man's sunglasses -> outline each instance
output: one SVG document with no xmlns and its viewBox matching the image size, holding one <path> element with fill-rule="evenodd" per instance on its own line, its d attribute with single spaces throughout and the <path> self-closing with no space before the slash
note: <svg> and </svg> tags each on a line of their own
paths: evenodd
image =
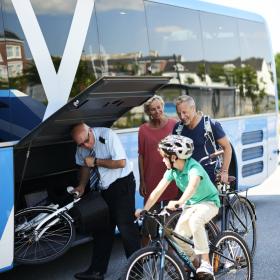
<svg viewBox="0 0 280 280">
<path fill-rule="evenodd" d="M 77 145 L 80 147 L 81 147 L 88 143 L 90 139 L 90 128 L 88 131 L 87 138 L 81 143 Z"/>
</svg>

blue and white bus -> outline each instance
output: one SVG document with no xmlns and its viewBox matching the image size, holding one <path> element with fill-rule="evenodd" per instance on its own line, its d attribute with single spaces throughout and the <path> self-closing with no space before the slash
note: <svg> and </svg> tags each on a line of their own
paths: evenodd
<svg viewBox="0 0 280 280">
<path fill-rule="evenodd" d="M 263 18 L 259 15 L 193 0 L 56 0 L 52 1 L 38 0 L 0 0 L 0 214 L 0 272 L 13 268 L 14 213 L 20 209 L 42 203 L 45 199 L 74 181 L 77 171 L 74 162 L 75 146 L 69 136 L 69 127 L 82 119 L 92 125 L 113 126 L 119 133 L 134 167 L 135 174 L 138 179 L 137 160 L 137 136 L 138 126 L 145 121 L 143 109 L 140 105 L 164 84 L 169 83 L 157 92 L 165 98 L 167 115 L 175 116 L 174 99 L 181 94 L 188 94 L 194 97 L 200 110 L 221 121 L 233 147 L 233 155 L 229 173 L 237 177 L 237 190 L 244 190 L 261 183 L 276 169 L 278 157 L 277 120 L 277 100 L 275 68 L 268 30 Z M 137 194 L 137 204 L 142 203 Z"/>
</svg>

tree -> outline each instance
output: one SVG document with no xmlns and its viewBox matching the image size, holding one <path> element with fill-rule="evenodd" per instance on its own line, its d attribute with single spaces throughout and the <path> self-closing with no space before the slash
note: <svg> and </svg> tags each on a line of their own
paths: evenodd
<svg viewBox="0 0 280 280">
<path fill-rule="evenodd" d="M 276 73 L 277 81 L 278 99 L 279 98 L 280 100 L 280 53 L 277 53 L 275 56 Z"/>
</svg>

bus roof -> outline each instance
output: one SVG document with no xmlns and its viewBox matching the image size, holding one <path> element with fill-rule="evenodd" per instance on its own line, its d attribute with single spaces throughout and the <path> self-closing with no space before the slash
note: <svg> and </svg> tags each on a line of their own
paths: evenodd
<svg viewBox="0 0 280 280">
<path fill-rule="evenodd" d="M 153 2 L 186 8 L 207 12 L 229 16 L 237 18 L 245 19 L 260 22 L 265 22 L 264 18 L 260 15 L 250 12 L 220 5 L 210 3 L 202 1 L 194 0 L 149 0 L 149 2 Z"/>
</svg>

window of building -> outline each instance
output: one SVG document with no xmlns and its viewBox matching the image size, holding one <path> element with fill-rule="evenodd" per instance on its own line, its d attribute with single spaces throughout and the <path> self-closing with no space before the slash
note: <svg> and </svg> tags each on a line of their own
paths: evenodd
<svg viewBox="0 0 280 280">
<path fill-rule="evenodd" d="M 20 46 L 12 45 L 7 45 L 6 47 L 7 55 L 7 59 L 10 59 L 21 58 L 21 51 Z"/>
</svg>

